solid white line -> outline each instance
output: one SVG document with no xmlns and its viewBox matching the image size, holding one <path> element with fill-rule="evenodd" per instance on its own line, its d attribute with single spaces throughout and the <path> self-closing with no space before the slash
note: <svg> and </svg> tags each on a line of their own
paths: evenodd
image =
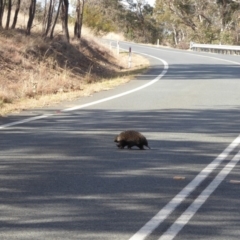
<svg viewBox="0 0 240 240">
<path fill-rule="evenodd" d="M 155 83 L 161 79 L 167 72 L 168 68 L 168 63 L 164 60 L 147 54 L 141 53 L 139 54 L 145 55 L 149 57 L 154 58 L 162 62 L 164 66 L 162 73 L 155 78 L 149 82 L 139 87 L 116 95 L 92 102 L 85 104 L 62 110 L 60 111 L 63 112 L 68 112 L 77 110 L 88 107 L 94 105 L 104 102 L 108 101 L 124 96 L 143 89 Z M 0 130 L 9 127 L 22 124 L 24 123 L 33 121 L 49 117 L 54 115 L 55 114 L 50 114 L 48 115 L 44 115 L 28 118 L 23 120 L 10 123 L 6 124 L 0 125 Z"/>
<path fill-rule="evenodd" d="M 89 103 L 77 106 L 70 108 L 68 108 L 61 111 L 64 112 L 72 111 L 80 109 L 97 104 L 111 100 L 127 95 L 143 89 L 155 83 L 161 79 L 167 72 L 168 68 L 168 64 L 165 60 L 146 54 L 140 53 L 143 55 L 150 56 L 148 57 L 154 58 L 160 61 L 164 64 L 164 69 L 161 74 L 156 77 L 156 78 L 145 84 L 139 87 L 122 93 L 109 97 L 99 100 Z"/>
<path fill-rule="evenodd" d="M 177 53 L 181 53 L 191 55 L 197 56 L 205 58 L 211 58 L 209 59 L 219 60 L 231 63 L 238 65 L 240 65 L 240 63 L 235 61 L 231 60 L 224 59 L 216 56 L 217 57 L 205 55 L 201 55 L 205 53 L 203 52 L 189 51 L 191 52 L 185 51 L 186 52 L 179 50 L 181 51 L 176 51 Z M 171 51 L 172 52 L 176 49 L 168 49 L 160 48 L 156 47 L 148 46 L 141 45 L 141 47 L 149 48 L 153 50 L 157 50 L 167 52 Z M 216 53 L 211 53 L 214 54 Z"/>
<path fill-rule="evenodd" d="M 1 125 L 0 124 L 0 129 L 2 129 L 13 126 L 18 125 L 29 122 L 41 119 L 51 117 L 49 116 L 53 116 L 53 114 L 46 114 L 48 115 L 44 114 L 46 115 L 42 115 L 29 118 L 22 120 L 9 123 Z"/>
<path fill-rule="evenodd" d="M 215 169 L 216 169 L 223 160 L 227 158 L 227 157 L 240 143 L 240 134 L 223 152 L 206 167 L 182 190 L 164 207 L 151 219 L 136 233 L 128 240 L 143 240 L 147 237 L 166 219 L 182 202 L 184 200 L 189 196 L 189 194 L 197 188 L 203 180 L 205 180 L 208 175 Z"/>
<path fill-rule="evenodd" d="M 240 150 L 235 156 L 222 170 L 208 186 L 199 196 L 188 208 L 174 223 L 158 240 L 172 240 L 190 220 L 198 210 L 205 202 L 208 198 L 216 189 L 227 176 L 240 160 Z"/>
</svg>

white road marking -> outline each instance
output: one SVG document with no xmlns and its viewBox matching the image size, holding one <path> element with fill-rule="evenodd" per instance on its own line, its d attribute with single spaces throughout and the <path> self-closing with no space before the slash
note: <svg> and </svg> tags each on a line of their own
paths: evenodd
<svg viewBox="0 0 240 240">
<path fill-rule="evenodd" d="M 182 190 L 164 207 L 151 219 L 136 233 L 128 240 L 143 240 L 147 237 L 166 219 L 189 195 L 192 192 L 199 186 L 201 182 L 203 182 L 210 173 L 217 168 L 222 161 L 226 159 L 231 152 L 240 144 L 240 134 L 223 152 L 206 167 Z"/>
<path fill-rule="evenodd" d="M 236 165 L 239 162 L 240 158 L 240 150 L 235 156 L 222 170 L 208 186 L 199 196 L 188 208 L 174 223 L 158 240 L 172 240 L 190 220 L 198 210 L 205 202 L 208 198 L 216 189 L 231 171 Z"/>
<path fill-rule="evenodd" d="M 215 60 L 219 60 L 235 64 L 240 65 L 240 63 L 232 60 L 223 59 L 219 57 L 210 56 L 206 55 L 201 55 L 205 53 L 203 52 L 191 51 L 187 52 L 187 51 L 183 53 L 185 54 L 192 55 L 201 57 L 206 58 L 214 59 Z M 167 49 L 156 47 L 140 45 L 139 46 L 152 49 L 152 50 L 156 50 L 168 52 L 170 51 Z M 184 52 L 180 52 L 181 50 L 175 52 L 182 53 Z M 169 50 L 173 51 L 176 49 L 171 49 Z M 212 54 L 216 54 L 217 55 L 216 53 L 212 53 Z"/>
<path fill-rule="evenodd" d="M 164 69 L 160 75 L 159 75 L 155 78 L 149 82 L 139 87 L 122 93 L 109 97 L 99 100 L 89 103 L 78 106 L 73 107 L 62 110 L 62 112 L 65 112 L 72 111 L 80 109 L 97 104 L 111 100 L 127 95 L 143 89 L 155 83 L 161 79 L 167 72 L 168 68 L 168 63 L 164 60 L 150 55 L 141 53 L 143 55 L 145 55 L 149 57 L 154 58 L 160 61 L 164 64 Z"/>
<path fill-rule="evenodd" d="M 171 214 L 181 202 L 187 198 L 192 191 L 194 191 L 199 184 L 226 158 L 235 147 L 239 145 L 240 141 L 240 134 L 216 159 L 205 168 L 178 194 L 162 209 L 148 222 L 135 234 L 128 240 L 143 240 L 148 236 Z M 167 231 L 166 233 L 159 238 L 159 240 L 169 240 L 174 238 L 177 234 L 183 227 L 192 217 L 207 199 L 214 190 L 215 190 L 228 174 L 235 166 L 240 159 L 240 151 L 226 166 L 217 176 L 212 182 L 193 203 L 177 220 Z M 121 97 L 143 89 L 153 84 L 158 81 L 167 73 L 168 68 L 168 64 L 165 60 L 143 53 L 139 53 L 156 59 L 160 61 L 164 64 L 164 69 L 160 75 L 146 84 L 132 90 L 106 98 L 96 101 L 66 109 L 60 111 L 62 112 L 67 112 L 76 110 L 84 108 Z M 44 114 L 44 115 L 28 118 L 20 121 L 16 121 L 11 123 L 0 125 L 0 130 L 9 127 L 53 116 L 54 114 Z M 201 55 L 197 56 L 205 57 L 232 63 L 240 65 L 239 63 L 234 61 L 222 59 L 220 58 Z M 193 53 L 187 53 L 185 54 L 197 55 Z M 168 50 L 160 49 L 166 51 Z"/>
<path fill-rule="evenodd" d="M 2 129 L 17 125 L 18 125 L 29 122 L 45 118 L 47 118 L 54 115 L 55 114 L 49 114 L 47 115 L 42 115 L 33 117 L 27 118 L 23 120 L 13 122 L 1 125 L 0 124 L 0 129 Z"/>
<path fill-rule="evenodd" d="M 165 60 L 146 54 L 141 53 L 141 54 L 158 60 L 162 62 L 164 66 L 162 73 L 155 78 L 149 82 L 141 86 L 136 88 L 119 94 L 99 100 L 73 107 L 61 110 L 61 112 L 68 112 L 77 110 L 81 109 L 94 105 L 99 104 L 103 102 L 109 101 L 120 97 L 130 94 L 143 89 L 155 83 L 161 79 L 167 72 L 168 68 L 168 64 Z M 19 121 L 16 121 L 14 122 L 1 125 L 0 126 L 0 130 L 3 129 L 13 126 L 22 124 L 24 123 L 33 121 L 45 118 L 47 118 L 54 115 L 55 114 L 51 114 L 47 115 L 43 115 L 29 118 Z"/>
</svg>

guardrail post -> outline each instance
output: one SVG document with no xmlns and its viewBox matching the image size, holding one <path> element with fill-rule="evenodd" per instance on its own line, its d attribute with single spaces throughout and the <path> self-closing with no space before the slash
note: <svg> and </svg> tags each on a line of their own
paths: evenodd
<svg viewBox="0 0 240 240">
<path fill-rule="evenodd" d="M 119 55 L 120 49 L 119 45 L 119 41 L 117 41 L 117 55 Z"/>
<path fill-rule="evenodd" d="M 132 51 L 131 47 L 129 47 L 129 51 L 128 62 L 128 68 L 131 68 L 131 57 Z"/>
<path fill-rule="evenodd" d="M 190 42 L 190 48 L 192 51 L 193 46 L 193 42 Z"/>
</svg>

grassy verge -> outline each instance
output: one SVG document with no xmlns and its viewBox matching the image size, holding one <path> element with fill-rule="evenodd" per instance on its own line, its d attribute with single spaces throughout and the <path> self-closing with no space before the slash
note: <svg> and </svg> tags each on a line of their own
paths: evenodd
<svg viewBox="0 0 240 240">
<path fill-rule="evenodd" d="M 52 40 L 44 40 L 36 33 L 31 36 L 27 36 L 19 30 L 0 30 L 0 115 L 5 115 L 14 112 L 18 112 L 24 109 L 37 108 L 61 101 L 69 100 L 90 95 L 96 92 L 110 89 L 118 85 L 129 81 L 135 75 L 143 71 L 149 65 L 148 60 L 140 56 L 133 54 L 132 59 L 132 67 L 128 70 L 128 53 L 122 53 L 117 55 L 95 39 L 93 36 L 84 36 L 80 42 L 74 40 L 69 43 L 64 42 L 60 36 Z"/>
</svg>

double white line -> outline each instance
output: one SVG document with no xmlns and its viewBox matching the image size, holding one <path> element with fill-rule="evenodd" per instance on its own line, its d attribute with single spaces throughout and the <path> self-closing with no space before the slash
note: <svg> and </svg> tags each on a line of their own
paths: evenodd
<svg viewBox="0 0 240 240">
<path fill-rule="evenodd" d="M 229 155 L 240 143 L 240 134 L 224 151 L 205 168 L 178 194 L 163 208 L 134 235 L 128 240 L 143 240 L 148 236 L 169 216 L 189 195 L 192 192 L 206 179 L 206 177 L 216 169 L 222 161 L 226 159 Z M 194 215 L 198 210 L 226 177 L 239 161 L 240 159 L 240 150 L 235 156 L 222 170 L 215 178 L 195 200 L 188 208 L 171 226 L 158 240 L 171 240 L 175 237 Z"/>
</svg>

